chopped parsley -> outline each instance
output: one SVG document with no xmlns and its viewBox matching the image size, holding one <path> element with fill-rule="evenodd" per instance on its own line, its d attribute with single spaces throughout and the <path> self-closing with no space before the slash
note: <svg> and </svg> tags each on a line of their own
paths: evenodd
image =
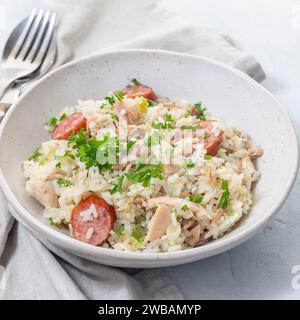
<svg viewBox="0 0 300 320">
<path fill-rule="evenodd" d="M 67 117 L 67 114 L 65 113 L 63 113 L 59 118 L 53 117 L 48 120 L 46 124 L 46 125 L 51 126 L 53 127 L 57 125 L 57 122 L 62 121 Z"/>
<path fill-rule="evenodd" d="M 228 211 L 228 216 L 234 216 L 235 214 L 235 212 L 234 211 L 230 211 L 229 213 Z"/>
<path fill-rule="evenodd" d="M 175 210 L 175 217 L 177 222 L 181 222 L 182 220 L 182 216 L 177 212 L 179 211 Z"/>
<path fill-rule="evenodd" d="M 46 125 L 50 126 L 54 126 L 53 127 L 57 124 L 58 119 L 55 117 L 50 118 L 47 122 Z"/>
<path fill-rule="evenodd" d="M 189 200 L 193 202 L 198 204 L 202 202 L 203 198 L 204 197 L 200 194 L 195 194 L 193 195 L 189 195 Z"/>
<path fill-rule="evenodd" d="M 144 240 L 144 236 L 140 228 L 139 227 L 135 227 L 132 231 L 131 235 L 138 243 L 142 243 Z"/>
<path fill-rule="evenodd" d="M 64 113 L 60 116 L 59 121 L 63 121 L 67 116 L 67 115 L 68 114 Z"/>
<path fill-rule="evenodd" d="M 133 80 L 132 78 L 130 82 L 127 86 L 127 87 L 138 86 L 136 85 L 141 85 L 141 84 L 137 79 L 133 78 Z"/>
<path fill-rule="evenodd" d="M 61 165 L 63 165 L 59 162 L 58 162 L 55 167 L 57 168 L 61 168 Z"/>
<path fill-rule="evenodd" d="M 205 160 L 211 160 L 212 158 L 212 156 L 208 154 L 207 153 L 204 157 Z"/>
<path fill-rule="evenodd" d="M 111 105 L 114 105 L 115 103 L 115 99 L 113 94 L 111 93 L 107 95 L 103 98 Z"/>
<path fill-rule="evenodd" d="M 228 180 L 223 180 L 222 184 L 222 188 L 223 192 L 222 193 L 217 207 L 219 208 L 226 209 L 228 207 L 230 198 L 230 194 L 228 186 Z"/>
<path fill-rule="evenodd" d="M 147 146 L 151 147 L 149 146 L 153 145 L 152 146 L 159 144 L 161 140 L 161 138 L 158 132 L 154 132 L 152 135 L 148 136 L 147 141 Z"/>
<path fill-rule="evenodd" d="M 60 226 L 58 223 L 54 222 L 53 218 L 51 216 L 48 220 L 51 226 L 59 228 Z"/>
<path fill-rule="evenodd" d="M 195 109 L 197 113 L 197 117 L 201 120 L 206 120 L 206 118 L 205 114 L 206 108 L 204 108 L 203 109 L 202 104 L 200 101 L 199 103 L 195 103 L 194 105 L 194 109 Z"/>
<path fill-rule="evenodd" d="M 146 219 L 144 215 L 139 215 L 141 216 L 136 217 L 136 220 L 135 218 L 136 223 L 140 225 L 144 223 L 145 221 L 146 223 Z"/>
<path fill-rule="evenodd" d="M 120 143 L 119 138 L 111 137 L 109 135 L 105 135 L 102 139 L 98 139 L 95 137 L 91 137 L 89 133 L 82 129 L 80 131 L 71 135 L 69 139 L 68 143 L 73 144 L 73 148 L 78 150 L 76 156 L 79 157 L 81 162 L 85 163 L 86 169 L 88 169 L 93 166 L 98 167 L 100 172 L 103 172 L 112 169 L 112 164 L 115 164 L 118 158 L 120 149 Z"/>
<path fill-rule="evenodd" d="M 126 94 L 122 91 L 119 91 L 114 94 L 116 98 L 120 101 L 122 101 L 125 95 Z"/>
<path fill-rule="evenodd" d="M 80 130 L 75 133 L 74 133 L 70 136 L 68 140 L 68 144 L 74 144 L 73 147 L 74 148 L 78 148 L 82 145 L 86 143 L 87 140 L 91 137 L 89 132 L 84 130 L 82 127 Z"/>
<path fill-rule="evenodd" d="M 208 133 L 204 133 L 204 138 L 205 140 L 209 138 L 211 135 Z"/>
<path fill-rule="evenodd" d="M 129 140 L 127 143 L 127 152 L 129 152 L 133 146 L 136 142 L 137 141 Z"/>
<path fill-rule="evenodd" d="M 140 183 L 145 187 L 150 187 L 150 183 L 152 178 L 157 178 L 161 180 L 163 180 L 163 165 L 161 164 L 156 165 L 154 164 L 140 164 L 134 169 L 133 169 L 128 173 L 124 173 L 129 182 L 134 183 L 132 184 Z"/>
<path fill-rule="evenodd" d="M 189 210 L 189 206 L 188 208 L 187 204 L 186 204 L 180 209 L 185 212 Z"/>
<path fill-rule="evenodd" d="M 199 129 L 201 129 L 201 126 L 199 125 L 191 126 L 183 125 L 185 126 L 181 126 L 181 129 L 186 130 L 184 129 L 194 130 L 192 131 Z"/>
<path fill-rule="evenodd" d="M 72 151 L 66 150 L 64 155 L 62 156 L 57 156 L 56 154 L 55 159 L 59 160 L 57 159 L 69 158 L 74 160 L 75 159 L 75 155 L 71 152 Z"/>
<path fill-rule="evenodd" d="M 192 111 L 188 111 L 184 116 L 186 118 L 192 116 L 193 116 Z"/>
<path fill-rule="evenodd" d="M 61 178 L 58 178 L 56 181 L 58 185 L 62 185 L 68 187 L 66 186 L 70 186 L 73 185 L 72 181 Z"/>
<path fill-rule="evenodd" d="M 125 229 L 124 225 L 120 225 L 118 226 L 113 229 L 114 233 L 115 233 L 120 236 L 121 235 L 124 233 Z"/>
<path fill-rule="evenodd" d="M 119 121 L 119 118 L 116 114 L 112 113 L 111 116 L 111 118 L 115 121 Z"/>
<path fill-rule="evenodd" d="M 194 168 L 195 166 L 194 162 L 190 159 L 187 159 L 185 162 L 185 167 L 188 169 Z"/>
<path fill-rule="evenodd" d="M 152 123 L 152 127 L 156 129 L 173 129 L 175 128 L 174 123 L 174 121 L 171 115 L 169 114 L 167 114 L 164 122 L 154 122 Z"/>
<path fill-rule="evenodd" d="M 113 187 L 110 192 L 112 194 L 118 193 L 116 192 L 122 193 L 123 189 L 122 191 L 122 184 L 124 179 L 124 175 L 123 174 L 119 177 L 112 183 Z"/>
<path fill-rule="evenodd" d="M 40 152 L 41 151 L 37 148 L 31 155 L 28 159 L 28 160 L 32 160 L 36 161 L 38 158 L 38 157 L 42 155 Z"/>
<path fill-rule="evenodd" d="M 158 104 L 154 101 L 149 99 L 146 99 L 148 103 L 148 107 L 152 107 L 156 105 Z"/>
</svg>

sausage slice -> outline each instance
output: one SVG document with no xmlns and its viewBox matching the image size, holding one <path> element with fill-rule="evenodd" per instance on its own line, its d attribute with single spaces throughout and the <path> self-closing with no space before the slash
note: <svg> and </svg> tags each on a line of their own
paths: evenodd
<svg viewBox="0 0 300 320">
<path fill-rule="evenodd" d="M 220 132 L 218 136 L 216 136 L 212 133 L 212 129 L 213 125 L 211 120 L 201 120 L 200 123 L 201 128 L 204 129 L 205 136 L 204 143 L 204 147 L 206 150 L 208 155 L 210 155 L 215 156 L 217 153 L 221 142 L 223 137 L 223 131 Z"/>
<path fill-rule="evenodd" d="M 52 134 L 52 138 L 55 139 L 68 139 L 71 135 L 72 134 L 78 131 L 82 128 L 86 129 L 87 125 L 87 121 L 83 116 L 81 113 L 77 112 L 70 115 L 63 120 L 58 125 L 54 130 Z"/>
<path fill-rule="evenodd" d="M 116 213 L 114 207 L 110 205 L 103 199 L 95 195 L 92 195 L 87 198 L 83 200 L 73 208 L 71 216 L 71 223 L 73 230 L 73 234 L 76 239 L 81 241 L 87 243 L 94 245 L 101 245 L 108 239 L 110 231 L 112 230 L 114 223 L 116 219 Z"/>
<path fill-rule="evenodd" d="M 157 98 L 153 90 L 149 87 L 145 85 L 140 84 L 140 85 L 126 87 L 126 88 L 122 90 L 127 96 L 129 98 L 144 97 L 145 99 L 154 100 Z"/>
</svg>

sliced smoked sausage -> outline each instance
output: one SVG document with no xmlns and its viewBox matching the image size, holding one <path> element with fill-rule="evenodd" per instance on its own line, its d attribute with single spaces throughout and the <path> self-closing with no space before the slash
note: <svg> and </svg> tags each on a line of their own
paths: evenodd
<svg viewBox="0 0 300 320">
<path fill-rule="evenodd" d="M 52 138 L 55 139 L 67 139 L 74 133 L 78 131 L 82 128 L 86 129 L 87 125 L 87 121 L 83 116 L 81 113 L 77 112 L 70 115 L 63 120 L 58 125 L 54 130 L 52 134 Z"/>
<path fill-rule="evenodd" d="M 153 90 L 149 87 L 145 85 L 139 84 L 141 85 L 129 86 L 122 90 L 127 96 L 129 98 L 143 97 L 146 99 L 152 100 L 156 100 L 156 96 Z"/>
<path fill-rule="evenodd" d="M 221 131 L 216 137 L 212 131 L 213 125 L 211 120 L 201 120 L 200 123 L 201 128 L 204 129 L 205 136 L 204 143 L 204 148 L 205 148 L 208 155 L 216 156 L 214 155 L 216 155 L 223 137 L 223 131 Z"/>
<path fill-rule="evenodd" d="M 116 213 L 114 207 L 110 205 L 103 199 L 95 195 L 92 195 L 87 198 L 81 201 L 73 208 L 71 216 L 71 223 L 73 230 L 73 236 L 80 241 L 94 245 L 100 245 L 108 239 L 110 231 L 112 230 L 114 223 L 116 219 Z"/>
</svg>

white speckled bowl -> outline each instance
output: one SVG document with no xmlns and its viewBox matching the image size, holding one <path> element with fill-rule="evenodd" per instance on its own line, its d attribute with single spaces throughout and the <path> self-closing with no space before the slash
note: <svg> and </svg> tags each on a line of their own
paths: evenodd
<svg viewBox="0 0 300 320">
<path fill-rule="evenodd" d="M 75 254 L 100 263 L 123 267 L 155 267 L 168 266 L 186 263 L 217 254 L 230 249 L 251 237 L 260 230 L 286 199 L 295 179 L 298 167 L 298 148 L 296 136 L 291 122 L 285 110 L 272 95 L 250 78 L 235 69 L 214 61 L 189 55 L 159 51 L 137 50 L 125 50 L 115 52 L 95 55 L 67 64 L 51 73 L 38 83 L 19 100 L 9 111 L 0 127 L 0 183 L 12 209 L 22 220 L 36 230 L 41 237 Z M 264 156 L 258 160 L 257 165 L 262 177 L 255 189 L 255 203 L 249 215 L 242 220 L 234 230 L 223 237 L 198 248 L 168 253 L 127 253 L 93 246 L 80 242 L 61 232 L 48 226 L 42 214 L 42 206 L 25 192 L 21 163 L 41 142 L 48 139 L 48 134 L 43 130 L 43 125 L 47 119 L 56 114 L 66 105 L 74 105 L 78 99 L 97 99 L 102 97 L 109 91 L 121 88 L 132 78 L 136 78 L 153 87 L 157 94 L 174 98 L 185 98 L 192 101 L 203 101 L 211 113 L 229 120 L 249 134 L 257 144 L 261 144 L 264 150 Z"/>
</svg>

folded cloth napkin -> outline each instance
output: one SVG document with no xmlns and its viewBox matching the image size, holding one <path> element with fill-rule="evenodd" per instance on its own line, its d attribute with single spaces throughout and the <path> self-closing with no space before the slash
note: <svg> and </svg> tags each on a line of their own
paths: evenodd
<svg viewBox="0 0 300 320">
<path fill-rule="evenodd" d="M 215 29 L 191 24 L 185 19 L 162 8 L 157 0 L 109 0 L 87 0 L 79 2 L 74 0 L 52 1 L 46 2 L 46 8 L 57 12 L 59 19 L 57 35 L 58 47 L 58 53 L 57 65 L 78 57 L 100 51 L 114 50 L 124 48 L 150 48 L 170 50 L 189 53 L 213 58 L 231 65 L 246 73 L 258 81 L 264 79 L 264 73 L 258 62 L 251 56 L 235 48 L 231 39 Z M 35 231 L 31 230 L 13 210 L 9 210 L 3 195 L 0 196 L 0 298 L 5 299 L 183 299 L 177 288 L 166 278 L 161 270 L 132 270 L 107 267 L 77 257 L 60 249 L 39 236 Z M 15 217 L 19 223 L 14 223 Z"/>
</svg>

